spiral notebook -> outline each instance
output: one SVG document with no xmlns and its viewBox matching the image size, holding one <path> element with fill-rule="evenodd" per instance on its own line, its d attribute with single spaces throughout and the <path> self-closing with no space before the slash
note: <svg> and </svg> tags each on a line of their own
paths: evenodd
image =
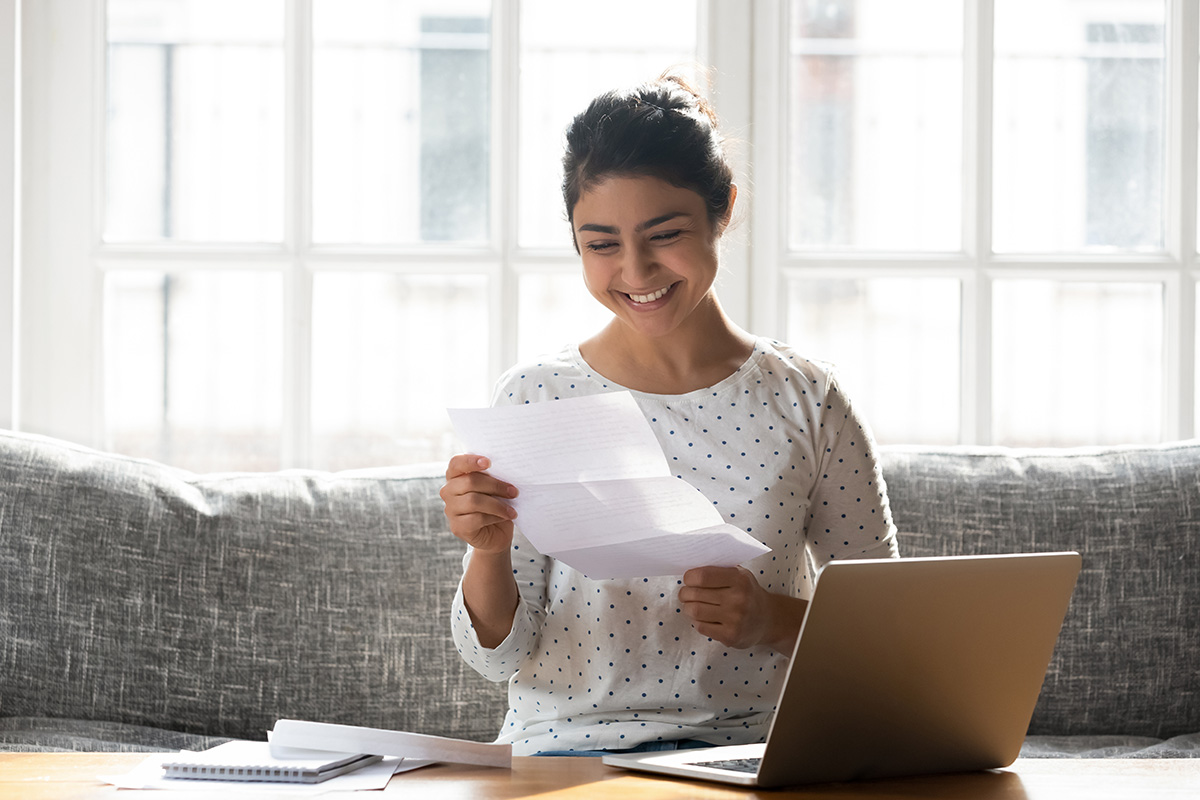
<svg viewBox="0 0 1200 800">
<path fill-rule="evenodd" d="M 353 753 L 337 753 L 310 751 L 301 757 L 281 758 L 271 756 L 268 742 L 240 741 L 227 742 L 205 751 L 181 754 L 178 759 L 162 763 L 165 777 L 198 780 L 317 783 L 379 761 L 382 756 Z"/>
</svg>

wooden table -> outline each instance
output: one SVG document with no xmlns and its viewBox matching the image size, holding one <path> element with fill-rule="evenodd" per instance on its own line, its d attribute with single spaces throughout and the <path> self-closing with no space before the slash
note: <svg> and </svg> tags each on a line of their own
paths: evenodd
<svg viewBox="0 0 1200 800">
<path fill-rule="evenodd" d="M 456 800 L 530 797 L 539 800 L 616 800 L 698 798 L 702 800 L 734 800 L 740 798 L 836 798 L 840 800 L 909 800 L 947 798 L 986 800 L 1193 800 L 1200 798 L 1200 759 L 1020 760 L 1008 770 L 826 785 L 785 790 L 740 789 L 707 783 L 640 775 L 604 766 L 596 758 L 549 758 L 515 757 L 512 770 L 436 765 L 393 777 L 385 793 L 410 798 Z M 120 773 L 132 768 L 145 757 L 141 754 L 73 753 L 0 753 L 0 799 L 17 800 L 114 797 L 118 790 L 97 780 L 96 775 Z M 179 791 L 147 793 L 147 798 L 174 797 L 196 800 L 210 793 Z M 260 796 L 270 797 L 270 789 L 264 786 Z M 377 795 L 359 794 L 365 800 Z"/>
</svg>

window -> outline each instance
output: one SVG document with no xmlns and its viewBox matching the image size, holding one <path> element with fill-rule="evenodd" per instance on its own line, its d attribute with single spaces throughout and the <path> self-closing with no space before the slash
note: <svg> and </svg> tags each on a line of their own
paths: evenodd
<svg viewBox="0 0 1200 800">
<path fill-rule="evenodd" d="M 763 59 L 788 64 L 776 85 L 755 87 L 758 98 L 782 97 L 787 116 L 756 141 L 758 159 L 766 154 L 790 165 L 786 180 L 765 185 L 758 171 L 758 191 L 782 198 L 778 222 L 759 216 L 754 278 L 758 309 L 800 347 L 839 364 L 844 382 L 884 442 L 1067 445 L 1149 442 L 1191 435 L 1194 423 L 1196 235 L 1196 20 L 1194 4 L 1148 0 L 1011 0 L 973 3 L 933 0 L 898 5 L 881 0 L 790 0 L 786 32 Z"/>
<path fill-rule="evenodd" d="M 962 249 L 963 10 L 958 0 L 926 1 L 919 13 L 902 3 L 850 1 L 791 2 L 786 74 L 788 177 L 785 195 L 787 247 L 779 257 L 787 263 L 778 279 L 786 288 L 784 311 L 787 335 L 793 344 L 838 364 L 851 395 L 867 406 L 867 415 L 881 440 L 953 443 L 959 439 L 961 291 L 955 278 L 919 271 L 905 255 L 957 253 Z M 880 259 L 884 269 L 869 275 L 849 260 L 870 254 Z"/>
<path fill-rule="evenodd" d="M 1200 407 L 1197 186 L 1200 10 L 1185 0 L 758 0 L 615 0 L 582 20 L 574 4 L 542 0 L 109 0 L 104 5 L 48 0 L 24 6 L 23 250 L 20 399 L 24 428 L 193 469 L 348 468 L 443 459 L 456 449 L 444 408 L 487 403 L 491 382 L 507 365 L 593 333 L 609 315 L 582 290 L 559 195 L 562 129 L 597 91 L 651 77 L 667 67 L 712 66 L 713 92 L 739 168 L 739 222 L 726 237 L 722 298 L 739 324 L 833 363 L 884 443 L 1063 445 L 1153 441 L 1191 436 Z"/>
<path fill-rule="evenodd" d="M 199 470 L 316 467 L 330 469 L 444 459 L 455 451 L 445 407 L 486 404 L 492 378 L 518 355 L 556 347 L 601 324 L 605 314 L 578 289 L 577 266 L 558 198 L 562 130 L 600 88 L 649 78 L 671 65 L 697 63 L 701 29 L 698 3 L 663 0 L 612 2 L 600 21 L 583 23 L 568 4 L 530 0 L 521 4 L 483 0 L 107 0 L 92 32 L 57 7 L 45 19 L 91 36 L 104 83 L 88 90 L 104 111 L 91 130 L 103 153 L 92 163 L 99 196 L 93 212 L 98 240 L 72 254 L 75 271 L 94 285 L 92 307 L 100 336 L 86 358 L 103 389 L 91 399 L 93 440 L 103 447 Z M 641 22 L 633 36 L 623 21 L 635 13 Z"/>
<path fill-rule="evenodd" d="M 396 245 L 449 242 L 478 245 L 489 241 L 491 4 L 483 0 L 412 3 L 318 0 L 312 4 L 311 163 L 312 177 L 312 241 L 319 244 Z"/>
</svg>

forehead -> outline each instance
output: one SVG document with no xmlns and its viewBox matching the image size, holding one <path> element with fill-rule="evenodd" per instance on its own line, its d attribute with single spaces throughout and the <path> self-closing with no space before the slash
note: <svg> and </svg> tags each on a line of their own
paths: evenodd
<svg viewBox="0 0 1200 800">
<path fill-rule="evenodd" d="M 613 225 L 623 220 L 635 223 L 644 221 L 667 212 L 675 212 L 703 216 L 705 212 L 704 199 L 696 192 L 687 188 L 676 186 L 657 177 L 620 175 L 607 177 L 591 185 L 581 194 L 574 211 L 574 222 L 577 228 L 581 224 L 602 222 Z"/>
</svg>

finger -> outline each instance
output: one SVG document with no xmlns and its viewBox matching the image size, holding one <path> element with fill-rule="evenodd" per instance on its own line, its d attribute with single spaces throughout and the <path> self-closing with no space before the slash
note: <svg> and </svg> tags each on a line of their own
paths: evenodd
<svg viewBox="0 0 1200 800">
<path fill-rule="evenodd" d="M 721 598 L 722 590 L 689 586 L 685 585 L 678 590 L 678 595 L 680 602 L 686 604 L 691 603 L 713 605 L 717 605 L 721 604 Z"/>
<path fill-rule="evenodd" d="M 496 478 L 486 473 L 479 472 L 454 478 L 454 483 L 460 483 L 468 487 L 468 490 L 501 497 L 516 497 L 518 493 L 517 488 L 511 484 Z"/>
<path fill-rule="evenodd" d="M 731 639 L 723 625 L 710 623 L 698 622 L 692 626 L 701 635 L 715 640 L 729 646 L 730 642 L 725 639 Z"/>
<path fill-rule="evenodd" d="M 684 584 L 688 586 L 710 588 L 726 588 L 734 585 L 738 575 L 738 567 L 731 567 L 704 566 L 688 570 L 683 576 Z"/>
<path fill-rule="evenodd" d="M 449 480 L 458 476 L 486 470 L 490 465 L 490 460 L 485 457 L 474 454 L 458 454 L 451 458 L 446 471 L 446 478 Z"/>
<path fill-rule="evenodd" d="M 519 495 L 517 488 L 486 473 L 477 472 L 458 475 L 448 479 L 440 493 L 443 499 L 447 501 L 453 497 L 476 493 L 506 498 L 514 498 Z"/>
<path fill-rule="evenodd" d="M 506 521 L 515 519 L 517 515 L 516 510 L 506 502 L 490 495 L 479 493 L 469 493 L 464 495 L 453 496 L 446 502 L 445 515 L 451 519 L 481 513 Z"/>
<path fill-rule="evenodd" d="M 708 624 L 712 625 L 719 624 L 726 622 L 725 615 L 722 609 L 718 606 L 707 604 L 685 604 L 683 607 L 684 614 L 692 621 L 694 625 L 703 624 Z"/>
<path fill-rule="evenodd" d="M 470 541 L 488 529 L 494 527 L 501 529 L 506 533 L 511 533 L 512 521 L 507 518 L 498 518 L 484 513 L 475 513 L 461 516 L 452 521 L 450 527 L 451 533 L 463 540 Z"/>
</svg>

